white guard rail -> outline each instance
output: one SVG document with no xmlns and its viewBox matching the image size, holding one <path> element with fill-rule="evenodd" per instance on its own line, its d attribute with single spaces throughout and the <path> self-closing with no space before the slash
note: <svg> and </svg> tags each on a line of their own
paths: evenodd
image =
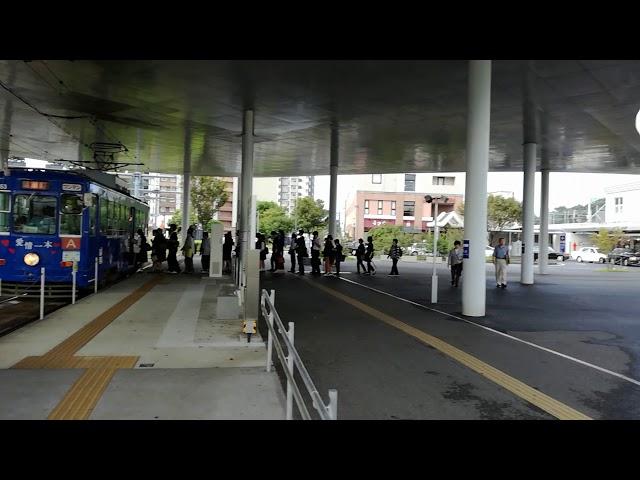
<svg viewBox="0 0 640 480">
<path fill-rule="evenodd" d="M 316 410 L 322 420 L 337 420 L 337 390 L 333 389 L 328 390 L 329 404 L 325 405 L 320 395 L 294 346 L 294 322 L 288 322 L 289 329 L 285 329 L 283 324 L 275 308 L 275 293 L 273 289 L 270 294 L 264 288 L 261 294 L 260 305 L 261 311 L 268 327 L 267 354 L 267 372 L 271 371 L 272 363 L 272 352 L 274 346 L 287 378 L 286 405 L 286 420 L 293 420 L 293 398 L 303 420 L 311 420 L 311 417 L 298 386 L 295 381 L 294 376 L 296 367 Z M 283 342 L 287 352 L 285 357 Z M 281 344 L 280 337 L 284 339 Z"/>
</svg>

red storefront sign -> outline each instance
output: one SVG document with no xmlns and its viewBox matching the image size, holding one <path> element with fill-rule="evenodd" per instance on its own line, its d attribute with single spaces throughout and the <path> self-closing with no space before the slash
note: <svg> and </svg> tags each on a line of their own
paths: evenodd
<svg viewBox="0 0 640 480">
<path fill-rule="evenodd" d="M 367 229 L 387 224 L 394 225 L 396 221 L 392 220 L 378 219 L 365 218 L 364 221 L 364 228 Z"/>
</svg>

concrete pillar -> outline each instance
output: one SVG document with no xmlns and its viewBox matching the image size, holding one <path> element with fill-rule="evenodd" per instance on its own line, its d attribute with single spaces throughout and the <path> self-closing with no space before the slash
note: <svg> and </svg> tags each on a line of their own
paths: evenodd
<svg viewBox="0 0 640 480">
<path fill-rule="evenodd" d="M 530 285 L 534 283 L 534 255 L 533 251 L 534 241 L 534 205 L 535 183 L 536 159 L 536 149 L 537 145 L 534 143 L 524 143 L 524 153 L 523 205 L 522 222 L 522 239 L 524 246 L 524 251 L 521 258 L 521 283 L 525 285 Z"/>
<path fill-rule="evenodd" d="M 248 259 L 248 255 L 253 239 L 249 238 L 251 226 L 250 218 L 253 174 L 253 144 L 254 114 L 253 110 L 245 110 L 243 114 L 242 157 L 242 167 L 240 183 L 239 228 L 241 259 L 241 268 L 245 273 Z"/>
<path fill-rule="evenodd" d="M 462 292 L 462 309 L 464 315 L 476 317 L 484 316 L 486 307 L 486 267 L 485 250 L 487 239 L 487 179 L 489 159 L 490 108 L 491 100 L 491 60 L 473 60 L 469 62 L 466 161 L 465 208 L 464 236 L 469 245 L 469 258 L 464 259 L 464 278 Z"/>
<path fill-rule="evenodd" d="M 549 169 L 541 169 L 541 195 L 540 218 L 539 241 L 540 250 L 541 254 L 539 254 L 539 274 L 547 274 L 548 259 L 548 255 L 546 253 L 548 249 L 548 226 L 549 220 L 548 216 L 549 206 Z M 541 253 L 545 251 L 545 255 Z"/>
<path fill-rule="evenodd" d="M 188 131 L 185 140 L 183 172 L 183 185 L 182 212 L 182 240 L 181 244 L 184 245 L 189 225 L 190 209 L 190 187 L 191 165 L 191 136 Z"/>
<path fill-rule="evenodd" d="M 337 125 L 333 124 L 331 127 L 330 163 L 330 187 L 329 210 L 329 218 L 328 233 L 335 238 L 336 234 L 336 220 L 337 198 L 337 190 L 339 146 L 339 141 Z"/>
</svg>

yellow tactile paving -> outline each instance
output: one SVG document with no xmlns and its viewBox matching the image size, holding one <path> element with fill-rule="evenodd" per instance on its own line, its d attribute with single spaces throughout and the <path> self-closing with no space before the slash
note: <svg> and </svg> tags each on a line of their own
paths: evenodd
<svg viewBox="0 0 640 480">
<path fill-rule="evenodd" d="M 515 378 L 499 370 L 471 355 L 443 341 L 382 312 L 332 289 L 307 280 L 309 284 L 330 294 L 365 312 L 375 318 L 416 338 L 424 343 L 433 347 L 513 393 L 559 419 L 566 420 L 591 420 L 591 418 L 563 403 L 535 389 Z"/>
<path fill-rule="evenodd" d="M 72 335 L 41 356 L 28 356 L 15 364 L 10 368 L 25 369 L 61 369 L 78 368 L 86 370 L 72 386 L 47 418 L 51 420 L 80 420 L 88 418 L 117 370 L 135 367 L 139 357 L 135 356 L 73 356 L 78 351 L 113 321 L 147 293 L 156 285 L 162 282 L 162 277 L 156 277 L 147 282 L 116 304 L 111 307 Z"/>
</svg>

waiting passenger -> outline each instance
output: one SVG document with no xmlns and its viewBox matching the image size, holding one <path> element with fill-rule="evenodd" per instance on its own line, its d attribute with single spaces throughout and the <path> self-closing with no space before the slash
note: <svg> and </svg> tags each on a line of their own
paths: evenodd
<svg viewBox="0 0 640 480">
<path fill-rule="evenodd" d="M 166 240 L 162 228 L 158 228 L 155 232 L 154 238 L 152 242 L 152 258 L 154 258 L 154 271 L 158 272 L 162 271 L 162 264 L 166 259 Z"/>
<path fill-rule="evenodd" d="M 328 235 L 325 240 L 323 252 L 324 264 L 324 276 L 332 276 L 332 265 L 335 259 L 335 252 L 332 235 Z"/>
<path fill-rule="evenodd" d="M 224 236 L 223 251 L 223 273 L 232 273 L 231 261 L 232 249 L 234 243 L 231 232 L 226 232 Z"/>
<path fill-rule="evenodd" d="M 451 269 L 451 285 L 457 287 L 460 279 L 463 267 L 463 252 L 461 247 L 461 243 L 458 239 L 454 243 L 454 248 L 450 251 L 447 264 Z"/>
<path fill-rule="evenodd" d="M 496 284 L 497 288 L 507 289 L 507 267 L 510 262 L 508 247 L 505 245 L 505 241 L 503 237 L 499 238 L 499 239 L 499 244 L 494 248 L 493 257 L 493 262 L 495 266 L 496 280 Z"/>
<path fill-rule="evenodd" d="M 204 231 L 202 235 L 203 235 L 202 242 L 200 248 L 201 260 L 201 264 L 202 268 L 201 273 L 209 273 L 210 261 L 210 253 L 211 245 L 208 232 Z"/>
<path fill-rule="evenodd" d="M 296 241 L 297 237 L 295 231 L 291 236 L 291 241 L 288 253 L 289 253 L 291 263 L 291 267 L 289 271 L 291 273 L 295 273 L 296 259 L 296 247 L 297 243 Z"/>
<path fill-rule="evenodd" d="M 185 273 L 194 273 L 193 262 L 193 257 L 195 250 L 195 243 L 193 237 L 193 228 L 189 227 L 187 231 L 187 235 L 185 239 L 185 242 L 181 251 L 183 252 L 185 260 Z"/>
<path fill-rule="evenodd" d="M 304 235 L 304 230 L 300 229 L 297 236 L 296 241 L 296 251 L 298 263 L 298 267 L 299 269 L 298 274 L 303 275 L 305 274 L 304 263 L 304 258 L 309 257 L 308 252 Z"/>
<path fill-rule="evenodd" d="M 339 277 L 340 275 L 340 264 L 346 259 L 344 255 L 343 254 L 343 247 L 340 243 L 339 239 L 335 239 L 334 244 L 335 242 L 335 256 L 336 276 Z"/>
<path fill-rule="evenodd" d="M 169 233 L 169 239 L 167 242 L 169 252 L 167 260 L 168 264 L 168 272 L 173 274 L 177 274 L 181 272 L 181 268 L 180 267 L 177 259 L 177 255 L 179 243 L 177 228 L 177 224 L 170 224 Z"/>
<path fill-rule="evenodd" d="M 268 248 L 266 245 L 266 239 L 264 235 L 258 232 L 256 239 L 257 238 L 255 245 L 255 249 L 259 251 L 259 271 L 265 271 L 265 264 L 266 256 L 268 252 Z"/>
</svg>

